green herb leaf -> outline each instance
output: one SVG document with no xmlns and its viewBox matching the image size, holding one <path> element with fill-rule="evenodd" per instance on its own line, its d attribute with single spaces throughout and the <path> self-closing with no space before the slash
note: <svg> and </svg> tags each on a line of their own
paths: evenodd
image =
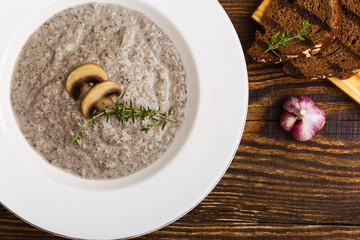
<svg viewBox="0 0 360 240">
<path fill-rule="evenodd" d="M 166 126 L 167 122 L 164 122 L 162 126 L 162 130 L 164 130 L 165 126 Z"/>
<path fill-rule="evenodd" d="M 171 115 L 174 108 L 173 106 L 172 108 L 170 108 L 169 112 L 168 110 L 168 115 Z"/>
<path fill-rule="evenodd" d="M 274 34 L 271 38 L 271 43 L 266 39 L 264 39 L 268 45 L 269 46 L 267 50 L 265 50 L 265 52 L 269 52 L 270 51 L 276 55 L 276 56 L 280 57 L 280 56 L 275 50 L 279 48 L 281 46 L 285 46 L 287 42 L 288 42 L 294 39 L 298 39 L 302 41 L 306 40 L 303 36 L 307 35 L 310 32 L 306 29 L 311 26 L 308 19 L 307 19 L 303 21 L 302 25 L 302 29 L 298 29 L 295 34 L 294 33 L 292 37 L 290 34 L 288 29 L 285 35 L 285 32 L 281 34 L 280 31 Z"/>
<path fill-rule="evenodd" d="M 144 119 L 148 118 L 154 123 L 149 124 L 145 127 L 139 130 L 147 133 L 150 129 L 155 128 L 161 125 L 163 131 L 168 122 L 177 122 L 170 117 L 174 108 L 173 106 L 168 112 L 162 112 L 159 106 L 157 110 L 153 110 L 149 107 L 144 107 L 142 106 L 138 109 L 135 108 L 132 99 L 129 102 L 127 101 L 116 104 L 112 109 L 108 109 L 105 105 L 105 109 L 95 116 L 86 121 L 83 125 L 79 126 L 76 135 L 72 140 L 71 144 L 76 144 L 81 145 L 81 136 L 85 135 L 83 129 L 87 124 L 91 122 L 94 124 L 96 119 L 104 115 L 106 122 L 109 122 L 110 117 L 112 116 L 116 119 L 122 124 L 129 121 L 131 119 L 134 124 L 137 119 L 146 120 Z"/>
</svg>

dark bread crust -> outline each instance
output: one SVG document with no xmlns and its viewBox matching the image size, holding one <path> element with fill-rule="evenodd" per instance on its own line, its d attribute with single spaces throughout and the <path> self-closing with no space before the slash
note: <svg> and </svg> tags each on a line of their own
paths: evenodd
<svg viewBox="0 0 360 240">
<path fill-rule="evenodd" d="M 338 35 L 340 31 L 341 25 L 341 12 L 339 2 L 339 0 L 330 0 L 330 5 L 332 9 L 332 17 L 330 23 L 331 30 L 330 32 L 325 34 L 323 39 L 322 42 L 323 48 L 330 46 Z"/>
</svg>

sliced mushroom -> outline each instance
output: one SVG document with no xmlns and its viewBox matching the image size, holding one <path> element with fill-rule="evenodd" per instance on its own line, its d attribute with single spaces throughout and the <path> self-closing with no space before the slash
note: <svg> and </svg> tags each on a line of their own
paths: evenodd
<svg viewBox="0 0 360 240">
<path fill-rule="evenodd" d="M 91 89 L 86 95 L 82 102 L 81 106 L 82 112 L 86 118 L 90 118 L 90 117 L 94 116 L 97 111 L 102 111 L 105 107 L 109 107 L 115 104 L 116 98 L 120 96 L 122 92 L 121 87 L 117 83 L 110 81 L 105 81 L 98 84 Z"/>
<path fill-rule="evenodd" d="M 108 81 L 109 79 L 108 75 L 102 67 L 98 65 L 93 63 L 88 63 L 90 64 L 85 64 L 80 66 L 71 72 L 67 79 L 66 88 L 71 97 L 76 100 L 84 97 L 91 88 L 95 85 L 103 81 Z"/>
</svg>

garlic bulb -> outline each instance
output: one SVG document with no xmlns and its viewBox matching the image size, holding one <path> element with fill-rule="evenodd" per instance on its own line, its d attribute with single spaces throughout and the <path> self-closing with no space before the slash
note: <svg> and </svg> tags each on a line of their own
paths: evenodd
<svg viewBox="0 0 360 240">
<path fill-rule="evenodd" d="M 317 131 L 321 130 L 325 124 L 326 120 L 325 112 L 309 98 L 305 96 L 294 96 L 286 100 L 283 106 L 285 111 L 281 114 L 280 119 L 280 124 L 283 129 L 288 132 L 291 132 L 294 138 L 299 141 L 307 141 L 311 139 Z"/>
</svg>

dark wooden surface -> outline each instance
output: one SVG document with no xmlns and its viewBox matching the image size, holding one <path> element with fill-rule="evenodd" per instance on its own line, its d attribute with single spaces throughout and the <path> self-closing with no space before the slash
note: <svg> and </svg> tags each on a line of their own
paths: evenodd
<svg viewBox="0 0 360 240">
<path fill-rule="evenodd" d="M 248 62 L 250 94 L 248 116 L 243 138 L 232 163 L 226 174 L 209 196 L 187 215 L 169 226 L 138 239 L 349 239 L 360 238 L 360 107 L 339 90 L 326 80 L 305 81 L 285 76 L 278 67 L 265 66 Z M 323 108 L 327 115 L 327 124 L 310 142 L 298 143 L 280 129 L 278 120 L 283 101 L 290 95 L 308 95 Z M 251 20 L 251 14 L 262 0 L 219 0 L 232 20 L 245 51 L 253 41 L 255 30 L 258 26 Z M 21 239 L 61 239 L 37 229 L 23 222 L 0 206 L 0 240 Z"/>
</svg>

